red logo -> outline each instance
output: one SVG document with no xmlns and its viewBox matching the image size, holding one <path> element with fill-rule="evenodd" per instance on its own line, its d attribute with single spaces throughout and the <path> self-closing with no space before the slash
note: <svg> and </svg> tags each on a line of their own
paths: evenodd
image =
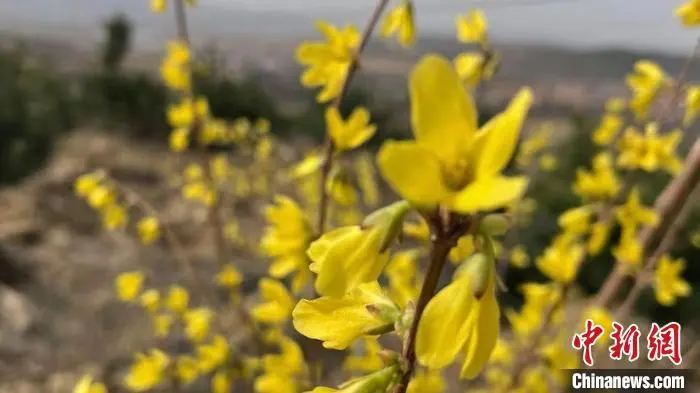
<svg viewBox="0 0 700 393">
<path fill-rule="evenodd" d="M 671 322 L 661 327 L 656 323 L 652 323 L 650 331 L 647 337 L 648 343 L 648 359 L 651 361 L 661 360 L 667 358 L 676 365 L 680 365 L 682 360 L 680 351 L 681 327 L 677 322 Z"/>
<path fill-rule="evenodd" d="M 592 320 L 588 319 L 586 322 L 586 327 L 584 332 L 574 335 L 572 342 L 573 349 L 579 350 L 583 349 L 583 360 L 586 365 L 591 366 L 593 365 L 593 360 L 592 347 L 604 332 L 604 328 L 600 325 L 596 325 Z"/>
</svg>

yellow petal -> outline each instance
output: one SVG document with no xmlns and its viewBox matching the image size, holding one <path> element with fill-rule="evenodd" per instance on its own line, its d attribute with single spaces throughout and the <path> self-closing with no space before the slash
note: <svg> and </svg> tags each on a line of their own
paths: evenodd
<svg viewBox="0 0 700 393">
<path fill-rule="evenodd" d="M 420 320 L 416 340 L 416 353 L 418 361 L 423 365 L 430 368 L 442 368 L 452 363 L 468 337 L 468 331 L 464 331 L 463 326 L 472 311 L 474 300 L 470 289 L 471 285 L 469 276 L 465 275 L 454 281 L 443 289 L 434 297 L 429 302 Z"/>
<path fill-rule="evenodd" d="M 533 100 L 533 94 L 530 88 L 522 88 L 511 101 L 508 107 L 502 114 L 495 117 L 486 124 L 481 132 L 485 132 L 485 139 L 479 151 L 474 152 L 478 157 L 475 163 L 476 167 L 476 178 L 491 176 L 501 172 L 509 162 L 517 145 L 521 129 L 525 119 Z"/>
<path fill-rule="evenodd" d="M 383 145 L 378 154 L 378 165 L 383 176 L 396 192 L 409 201 L 417 205 L 426 206 L 436 205 L 446 198 L 450 193 L 444 182 L 440 161 L 430 150 L 412 141 L 399 142 L 389 141 Z"/>
<path fill-rule="evenodd" d="M 466 356 L 460 374 L 461 378 L 468 379 L 473 379 L 479 375 L 494 349 L 498 340 L 500 311 L 496 298 L 493 283 L 494 278 L 492 278 L 491 288 L 479 303 L 478 318 L 475 322 L 474 329 L 468 339 L 466 347 Z"/>
<path fill-rule="evenodd" d="M 471 183 L 464 189 L 455 195 L 450 204 L 455 211 L 466 214 L 480 211 L 491 210 L 506 206 L 521 197 L 525 190 L 527 185 L 527 180 L 523 177 L 508 177 L 500 176 L 498 177 L 491 177 Z"/>
<path fill-rule="evenodd" d="M 420 61 L 410 75 L 409 89 L 411 104 L 412 128 L 417 141 L 431 150 L 451 167 L 459 158 L 468 145 L 477 128 L 477 114 L 472 100 L 460 82 L 459 78 L 450 61 L 439 55 L 429 54 Z"/>
<path fill-rule="evenodd" d="M 364 292 L 373 286 L 379 287 L 376 283 L 364 284 L 352 291 L 344 298 L 323 297 L 312 300 L 302 300 L 298 303 L 293 312 L 293 322 L 295 329 L 307 337 L 322 340 L 325 348 L 341 350 L 347 348 L 355 339 L 368 332 L 387 323 L 369 312 L 366 306 L 370 304 L 375 304 L 375 295 Z M 387 302 L 380 298 L 378 302 Z"/>
</svg>

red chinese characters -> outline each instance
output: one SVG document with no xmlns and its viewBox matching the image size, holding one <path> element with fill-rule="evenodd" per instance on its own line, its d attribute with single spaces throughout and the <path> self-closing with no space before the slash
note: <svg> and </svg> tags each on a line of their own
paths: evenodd
<svg viewBox="0 0 700 393">
<path fill-rule="evenodd" d="M 682 361 L 681 350 L 681 326 L 675 321 L 662 326 L 656 323 L 652 323 L 647 338 L 647 358 L 651 361 L 669 360 L 676 365 L 680 365 Z M 624 356 L 630 362 L 636 361 L 640 356 L 640 342 L 641 332 L 637 324 L 632 324 L 625 328 L 622 324 L 613 321 L 612 330 L 609 336 L 612 342 L 608 349 L 609 357 L 614 360 L 622 360 Z M 590 319 L 585 322 L 585 330 L 574 335 L 572 341 L 573 348 L 579 351 L 583 351 L 582 357 L 584 364 L 590 367 L 594 365 L 593 350 L 596 343 L 605 332 L 604 327 L 596 324 Z"/>
<path fill-rule="evenodd" d="M 604 332 L 604 328 L 600 325 L 596 325 L 592 320 L 588 319 L 586 322 L 586 328 L 584 332 L 574 335 L 572 342 L 573 348 L 577 350 L 583 350 L 583 360 L 586 365 L 591 366 L 593 365 L 593 360 L 592 347 Z"/>
<path fill-rule="evenodd" d="M 610 336 L 613 342 L 609 349 L 610 358 L 614 360 L 621 360 L 623 355 L 627 356 L 629 361 L 636 361 L 639 357 L 639 339 L 641 334 L 637 325 L 633 324 L 625 329 L 621 323 L 613 322 L 613 331 Z"/>
<path fill-rule="evenodd" d="M 680 344 L 681 336 L 681 325 L 675 322 L 671 322 L 661 327 L 656 323 L 653 323 L 647 337 L 648 343 L 648 359 L 651 361 L 661 360 L 667 358 L 676 365 L 680 365 L 682 360 Z"/>
</svg>

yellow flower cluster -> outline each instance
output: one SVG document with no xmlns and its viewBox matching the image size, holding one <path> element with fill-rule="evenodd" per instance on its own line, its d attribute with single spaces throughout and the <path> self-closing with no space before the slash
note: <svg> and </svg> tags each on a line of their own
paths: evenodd
<svg viewBox="0 0 700 393">
<path fill-rule="evenodd" d="M 80 197 L 86 200 L 91 207 L 100 213 L 104 227 L 109 230 L 120 230 L 125 228 L 128 222 L 128 213 L 126 208 L 120 202 L 116 191 L 113 185 L 107 183 L 104 174 L 98 172 L 81 175 L 77 178 L 74 184 L 75 193 Z"/>
</svg>

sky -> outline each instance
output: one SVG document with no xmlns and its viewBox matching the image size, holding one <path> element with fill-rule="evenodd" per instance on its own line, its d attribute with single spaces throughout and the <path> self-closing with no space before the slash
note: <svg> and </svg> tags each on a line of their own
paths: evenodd
<svg viewBox="0 0 700 393">
<path fill-rule="evenodd" d="M 484 9 L 490 21 L 493 37 L 504 40 L 586 47 L 614 46 L 641 49 L 653 49 L 674 52 L 688 52 L 700 32 L 682 28 L 673 15 L 673 11 L 683 0 L 416 0 L 418 26 L 423 32 L 452 33 L 454 15 L 475 7 Z M 281 10 L 293 14 L 327 18 L 340 21 L 350 16 L 357 22 L 370 13 L 375 0 L 212 0 L 223 6 L 241 9 L 270 10 Z"/>
<path fill-rule="evenodd" d="M 490 22 L 490 31 L 495 40 L 514 43 L 547 44 L 579 48 L 607 48 L 611 47 L 661 51 L 680 54 L 689 53 L 700 33 L 700 29 L 684 29 L 673 15 L 673 10 L 684 0 L 415 0 L 418 29 L 425 34 L 454 34 L 454 16 L 475 7 L 484 9 Z M 321 18 L 339 24 L 349 23 L 364 24 L 377 0 L 199 0 L 201 5 L 193 17 L 195 30 L 198 24 L 208 30 L 207 35 L 263 32 L 269 36 L 313 33 L 313 20 Z M 100 19 L 116 11 L 123 11 L 135 19 L 142 32 L 161 30 L 163 19 L 148 15 L 147 0 L 0 0 L 0 27 L 27 25 L 27 21 L 52 23 L 56 30 L 74 25 L 97 25 Z"/>
</svg>

